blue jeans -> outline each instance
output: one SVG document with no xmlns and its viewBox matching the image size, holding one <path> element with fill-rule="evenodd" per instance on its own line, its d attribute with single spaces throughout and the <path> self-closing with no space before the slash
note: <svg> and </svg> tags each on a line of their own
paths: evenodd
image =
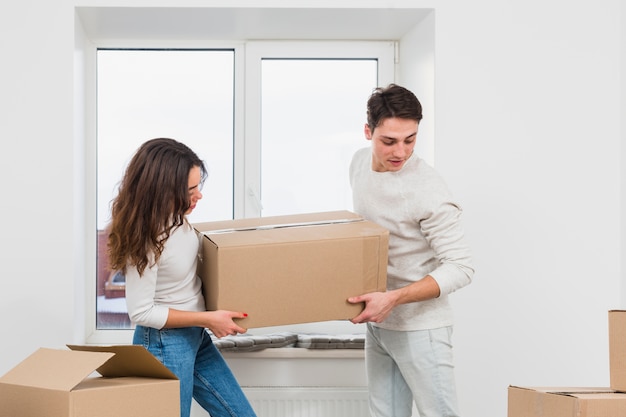
<svg viewBox="0 0 626 417">
<path fill-rule="evenodd" d="M 451 337 L 453 327 L 446 327 L 429 330 L 413 331 L 398 331 L 382 329 L 368 323 L 365 350 L 370 402 L 370 409 L 372 417 L 411 417 L 413 400 L 421 417 L 459 417 L 456 394 Z"/>
<path fill-rule="evenodd" d="M 197 327 L 166 329 L 159 330 L 142 326 L 136 326 L 133 340 L 133 344 L 142 345 L 177 376 L 180 381 L 180 397 L 181 417 L 190 417 L 192 397 L 213 417 L 255 417 L 256 415 L 227 364 L 221 354 L 213 344 L 210 337 L 204 329 Z"/>
</svg>

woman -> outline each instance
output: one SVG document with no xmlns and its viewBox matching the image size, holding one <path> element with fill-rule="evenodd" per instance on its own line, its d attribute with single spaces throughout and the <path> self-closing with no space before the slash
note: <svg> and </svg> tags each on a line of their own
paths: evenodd
<svg viewBox="0 0 626 417">
<path fill-rule="evenodd" d="M 120 185 L 118 194 L 112 203 L 112 218 L 108 239 L 109 258 L 112 270 L 123 271 L 126 278 L 126 302 L 131 321 L 136 325 L 133 343 L 144 346 L 179 378 L 181 417 L 189 417 L 193 397 L 213 417 L 247 417 L 255 414 L 235 378 L 205 329 L 209 329 L 217 337 L 245 333 L 246 329 L 237 325 L 233 319 L 247 317 L 244 312 L 218 311 L 206 311 L 199 277 L 195 274 L 200 240 L 186 218 L 202 197 L 201 188 L 208 174 L 205 165 L 189 147 L 173 139 L 158 138 L 144 142 L 130 161 Z"/>
</svg>

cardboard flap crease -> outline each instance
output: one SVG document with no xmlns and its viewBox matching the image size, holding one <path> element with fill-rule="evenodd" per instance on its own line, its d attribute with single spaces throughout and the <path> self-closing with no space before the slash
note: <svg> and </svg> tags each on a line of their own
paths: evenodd
<svg viewBox="0 0 626 417">
<path fill-rule="evenodd" d="M 99 366 L 96 371 L 105 377 L 122 377 L 126 376 L 156 378 L 163 379 L 178 379 L 175 375 L 148 351 L 143 346 L 135 345 L 122 345 L 102 346 L 80 345 L 67 345 L 72 351 L 81 352 L 106 352 L 114 355 L 110 359 Z"/>
<path fill-rule="evenodd" d="M 66 391 L 70 391 L 96 369 L 113 357 L 115 353 L 105 352 L 92 353 L 88 352 L 74 352 L 67 350 L 40 348 L 0 378 L 0 382 L 10 384 Z"/>
</svg>

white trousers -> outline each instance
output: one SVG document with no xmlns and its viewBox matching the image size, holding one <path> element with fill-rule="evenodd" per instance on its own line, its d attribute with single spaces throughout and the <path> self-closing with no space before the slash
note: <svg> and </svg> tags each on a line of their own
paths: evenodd
<svg viewBox="0 0 626 417">
<path fill-rule="evenodd" d="M 371 417 L 411 417 L 413 401 L 421 417 L 459 417 L 454 374 L 453 356 L 451 339 L 453 327 L 446 327 L 429 330 L 409 331 L 397 331 L 378 328 L 368 323 L 365 350 Z"/>
</svg>

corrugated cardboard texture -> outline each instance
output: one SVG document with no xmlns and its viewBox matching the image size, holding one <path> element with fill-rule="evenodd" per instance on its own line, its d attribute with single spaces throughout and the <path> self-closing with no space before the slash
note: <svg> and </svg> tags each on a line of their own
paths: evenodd
<svg viewBox="0 0 626 417">
<path fill-rule="evenodd" d="M 141 346 L 113 347 L 114 352 L 109 352 L 111 347 L 88 347 L 74 346 L 78 349 L 83 348 L 88 351 L 80 351 L 49 349 L 39 349 L 0 378 L 0 417 L 162 417 L 180 416 L 179 391 L 179 381 L 155 358 Z M 170 374 L 167 379 L 155 377 L 148 378 L 135 376 L 107 377 L 98 377 L 92 372 L 116 356 L 120 356 L 113 366 L 116 374 L 123 375 L 125 371 L 131 373 L 139 367 L 135 364 L 125 365 L 136 360 L 146 365 L 146 356 L 151 356 L 153 360 L 149 364 L 155 371 L 141 369 L 140 373 L 155 375 L 161 375 L 163 367 Z"/>
<path fill-rule="evenodd" d="M 203 281 L 207 309 L 240 311 L 248 313 L 249 317 L 240 321 L 241 327 L 252 328 L 321 321 L 349 319 L 359 314 L 364 306 L 348 304 L 347 297 L 386 289 L 388 231 L 348 211 L 339 211 L 198 224 L 194 227 L 203 234 L 202 257 L 198 271 Z"/>
<path fill-rule="evenodd" d="M 341 211 L 335 211 L 311 213 L 262 217 L 199 223 L 194 225 L 197 230 L 204 231 L 220 231 L 248 229 L 257 229 L 263 226 L 271 226 L 288 227 L 289 225 L 327 223 L 358 221 L 364 220 L 361 216 L 352 212 L 343 210 Z"/>
<path fill-rule="evenodd" d="M 178 380 L 131 377 L 120 377 L 118 378 L 90 378 L 81 383 L 72 393 L 73 416 L 80 417 L 86 416 L 93 417 L 180 417 L 179 390 Z"/>
<path fill-rule="evenodd" d="M 0 383 L 0 417 L 47 417 L 51 416 L 60 417 L 74 417 L 70 411 L 70 392 L 51 390 L 35 387 L 13 385 Z"/>
<path fill-rule="evenodd" d="M 609 311 L 609 351 L 610 373 L 610 385 L 612 389 L 626 392 L 626 311 L 620 310 Z"/>
<path fill-rule="evenodd" d="M 130 376 L 141 377 L 167 379 L 177 379 L 176 376 L 155 357 L 142 346 L 136 345 L 116 345 L 108 346 L 86 345 L 67 345 L 72 351 L 101 352 L 108 352 L 115 355 L 100 366 L 97 367 L 97 372 L 106 377 L 126 377 Z"/>
<path fill-rule="evenodd" d="M 626 417 L 626 394 L 617 392 L 608 388 L 588 388 L 556 387 L 552 388 L 538 387 L 521 387 L 509 386 L 508 391 L 508 417 Z"/>
<path fill-rule="evenodd" d="M 94 354 L 54 349 L 40 348 L 4 375 L 0 380 L 3 383 L 57 390 L 69 391 L 89 375 L 98 367 L 115 355 L 111 353 L 102 353 Z"/>
</svg>

